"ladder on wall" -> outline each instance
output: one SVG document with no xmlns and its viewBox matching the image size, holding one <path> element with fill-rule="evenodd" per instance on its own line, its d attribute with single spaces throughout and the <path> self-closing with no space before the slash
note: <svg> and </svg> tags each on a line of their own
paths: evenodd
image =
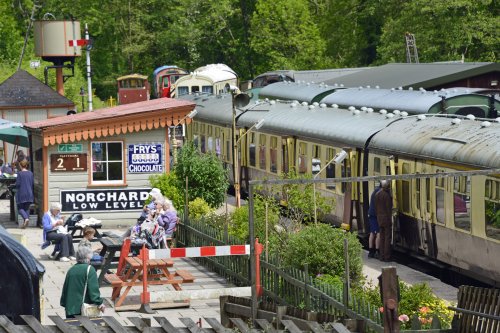
<svg viewBox="0 0 500 333">
<path fill-rule="evenodd" d="M 407 63 L 419 63 L 418 54 L 417 48 L 415 40 L 415 36 L 412 34 L 407 32 L 405 35 L 406 43 L 406 53 Z"/>
</svg>

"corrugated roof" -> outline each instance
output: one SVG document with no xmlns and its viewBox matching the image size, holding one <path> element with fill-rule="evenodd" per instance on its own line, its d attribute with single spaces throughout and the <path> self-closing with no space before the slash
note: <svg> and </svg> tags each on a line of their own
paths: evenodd
<svg viewBox="0 0 500 333">
<path fill-rule="evenodd" d="M 50 87 L 44 84 L 27 72 L 23 70 L 18 70 L 1 84 L 0 85 L 0 109 L 13 108 L 35 108 L 58 107 L 64 107 L 73 108 L 75 104 L 72 101 L 56 92 Z"/>
<path fill-rule="evenodd" d="M 465 165 L 488 168 L 500 168 L 500 124 L 496 122 L 491 122 L 489 127 L 482 127 L 482 122 L 464 119 L 458 124 L 452 124 L 452 118 L 440 116 L 428 116 L 421 121 L 416 117 L 409 117 L 395 122 L 375 135 L 369 144 L 369 148 L 382 150 L 390 153 L 414 156 L 438 160 L 459 162 Z"/>
<path fill-rule="evenodd" d="M 128 132 L 135 132 L 160 128 L 176 125 L 182 120 L 188 124 L 191 120 L 185 117 L 188 113 L 194 109 L 195 104 L 187 101 L 165 98 L 161 98 L 153 100 L 134 103 L 82 113 L 26 123 L 25 127 L 32 130 L 41 129 L 43 133 L 44 145 L 59 143 L 64 143 L 85 140 L 96 137 L 105 137 Z"/>
<path fill-rule="evenodd" d="M 332 85 L 336 83 L 349 87 L 369 86 L 373 87 L 377 86 L 388 89 L 401 87 L 406 88 L 412 87 L 416 89 L 421 87 L 426 88 L 430 88 L 463 79 L 495 71 L 500 72 L 500 63 L 485 62 L 483 63 L 421 63 L 417 64 L 401 63 L 394 63 L 384 65 L 331 80 L 325 81 L 326 84 Z"/>
</svg>

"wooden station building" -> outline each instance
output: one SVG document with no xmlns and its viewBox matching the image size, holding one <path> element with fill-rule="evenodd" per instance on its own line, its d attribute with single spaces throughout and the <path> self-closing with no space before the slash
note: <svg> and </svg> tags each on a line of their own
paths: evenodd
<svg viewBox="0 0 500 333">
<path fill-rule="evenodd" d="M 195 104 L 187 101 L 168 99 L 165 98 L 124 105 L 49 119 L 25 123 L 25 127 L 29 133 L 31 143 L 33 170 L 35 177 L 35 200 L 38 204 L 40 215 L 48 210 L 51 202 L 61 202 L 63 215 L 75 212 L 82 213 L 85 218 L 94 217 L 108 226 L 131 224 L 136 220 L 150 189 L 148 178 L 152 175 L 170 172 L 170 154 L 169 127 L 191 121 L 187 115 L 194 109 Z"/>
</svg>

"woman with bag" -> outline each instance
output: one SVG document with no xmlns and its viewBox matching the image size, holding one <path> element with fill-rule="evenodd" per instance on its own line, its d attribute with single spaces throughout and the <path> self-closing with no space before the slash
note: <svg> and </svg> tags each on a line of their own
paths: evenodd
<svg viewBox="0 0 500 333">
<path fill-rule="evenodd" d="M 96 271 L 89 263 L 93 253 L 91 249 L 87 247 L 79 247 L 76 253 L 76 257 L 77 263 L 67 271 L 60 301 L 60 305 L 65 308 L 66 318 L 74 318 L 75 315 L 79 315 L 91 317 L 96 317 L 100 315 L 100 312 L 104 312 L 105 306 L 100 294 Z"/>
</svg>

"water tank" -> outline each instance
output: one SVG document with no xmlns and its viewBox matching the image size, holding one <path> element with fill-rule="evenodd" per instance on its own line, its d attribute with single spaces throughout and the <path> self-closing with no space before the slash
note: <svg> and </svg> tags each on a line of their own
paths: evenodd
<svg viewBox="0 0 500 333">
<path fill-rule="evenodd" d="M 34 21 L 35 55 L 43 58 L 44 60 L 54 62 L 54 60 L 58 61 L 68 61 L 77 56 L 81 56 L 81 46 L 70 46 L 69 41 L 81 39 L 80 25 L 80 21 L 39 20 L 41 21 Z"/>
</svg>

